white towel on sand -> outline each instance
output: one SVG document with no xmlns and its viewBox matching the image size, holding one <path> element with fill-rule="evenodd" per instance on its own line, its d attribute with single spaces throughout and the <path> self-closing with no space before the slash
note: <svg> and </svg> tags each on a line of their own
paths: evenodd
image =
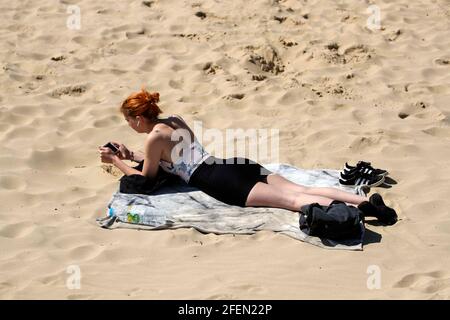
<svg viewBox="0 0 450 320">
<path fill-rule="evenodd" d="M 115 193 L 108 205 L 109 216 L 96 220 L 100 226 L 106 228 L 128 228 L 152 230 L 159 229 L 193 228 L 204 233 L 227 234 L 252 234 L 259 230 L 271 230 L 320 247 L 329 249 L 362 250 L 362 238 L 336 242 L 331 240 L 308 236 L 299 229 L 299 213 L 284 209 L 263 207 L 242 207 L 229 205 L 215 199 L 201 191 L 189 186 L 181 180 L 162 187 L 151 195 Z M 341 186 L 338 181 L 339 170 L 322 169 L 318 170 L 305 170 L 286 164 L 271 163 L 263 165 L 268 169 L 281 175 L 287 179 L 306 186 L 325 186 L 338 188 L 355 193 L 364 195 L 362 190 Z"/>
</svg>

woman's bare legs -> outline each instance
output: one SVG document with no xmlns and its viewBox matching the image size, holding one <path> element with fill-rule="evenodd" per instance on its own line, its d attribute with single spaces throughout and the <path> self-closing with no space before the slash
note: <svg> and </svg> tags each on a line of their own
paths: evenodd
<svg viewBox="0 0 450 320">
<path fill-rule="evenodd" d="M 257 206 L 282 208 L 294 211 L 300 211 L 302 206 L 313 203 L 318 203 L 327 207 L 333 200 L 348 201 L 353 201 L 353 204 L 358 204 L 358 208 L 363 212 L 365 216 L 371 216 L 375 217 L 384 224 L 391 225 L 397 222 L 397 215 L 395 210 L 384 205 L 374 205 L 369 202 L 361 203 L 368 198 L 347 193 L 333 188 L 309 188 L 293 183 L 287 183 L 275 175 L 269 175 L 268 180 L 269 183 L 257 182 L 247 197 L 246 206 Z M 330 197 L 300 192 L 307 191 L 330 195 Z"/>
<path fill-rule="evenodd" d="M 294 192 L 325 197 L 330 199 L 342 201 L 348 203 L 357 205 L 364 201 L 368 201 L 368 198 L 347 192 L 336 188 L 326 187 L 308 187 L 297 184 L 292 182 L 277 174 L 271 174 L 267 176 L 267 180 L 268 184 L 277 187 L 281 190 Z"/>
<path fill-rule="evenodd" d="M 281 208 L 296 211 L 300 210 L 301 206 L 316 202 L 325 206 L 329 205 L 334 199 L 318 195 L 309 194 L 287 190 L 279 187 L 261 182 L 258 182 L 252 189 L 247 197 L 246 206 L 259 207 L 259 206 Z"/>
</svg>

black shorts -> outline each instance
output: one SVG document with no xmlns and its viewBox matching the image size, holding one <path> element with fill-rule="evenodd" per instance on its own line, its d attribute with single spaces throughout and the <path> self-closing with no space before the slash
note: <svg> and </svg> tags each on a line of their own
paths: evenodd
<svg viewBox="0 0 450 320">
<path fill-rule="evenodd" d="M 267 183 L 267 175 L 272 172 L 255 162 L 246 158 L 236 157 L 224 159 L 211 156 L 197 167 L 190 178 L 189 185 L 195 187 L 218 200 L 228 204 L 244 207 L 249 193 L 257 182 L 262 182 Z"/>
</svg>

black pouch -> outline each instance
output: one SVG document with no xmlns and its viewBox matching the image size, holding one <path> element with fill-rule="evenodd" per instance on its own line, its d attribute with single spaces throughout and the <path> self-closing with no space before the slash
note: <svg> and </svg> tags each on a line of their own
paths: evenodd
<svg viewBox="0 0 450 320">
<path fill-rule="evenodd" d="M 157 175 L 154 179 L 150 179 L 147 177 L 137 174 L 133 174 L 128 176 L 124 175 L 120 180 L 120 185 L 119 190 L 121 193 L 132 194 L 144 194 L 148 195 L 153 193 L 159 188 L 164 185 L 171 183 L 178 179 L 178 176 L 168 173 L 159 167 Z M 143 165 L 143 161 L 141 161 L 138 166 L 132 167 L 137 170 L 142 171 Z"/>
<path fill-rule="evenodd" d="M 364 230 L 364 217 L 361 211 L 356 207 L 347 205 L 343 202 L 335 200 L 328 206 L 322 206 L 317 203 L 313 203 L 308 205 L 302 206 L 299 222 L 301 231 L 309 235 L 334 240 L 360 239 L 362 237 Z"/>
</svg>

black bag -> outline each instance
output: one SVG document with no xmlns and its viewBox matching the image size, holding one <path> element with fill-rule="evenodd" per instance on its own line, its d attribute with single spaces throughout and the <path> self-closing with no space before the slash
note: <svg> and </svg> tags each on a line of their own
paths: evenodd
<svg viewBox="0 0 450 320">
<path fill-rule="evenodd" d="M 301 213 L 299 221 L 301 231 L 309 235 L 334 240 L 361 239 L 364 231 L 364 217 L 361 211 L 356 206 L 349 206 L 340 201 L 335 200 L 328 206 L 322 206 L 317 203 L 301 206 Z"/>
<path fill-rule="evenodd" d="M 162 186 L 170 183 L 180 178 L 172 174 L 168 173 L 159 167 L 157 175 L 154 179 L 150 179 L 142 175 L 137 174 L 133 174 L 128 176 L 124 175 L 120 180 L 120 185 L 119 190 L 121 193 L 132 194 L 144 194 L 149 195 L 155 191 Z M 137 170 L 142 171 L 143 165 L 143 161 L 141 161 L 138 166 L 132 167 Z"/>
</svg>

